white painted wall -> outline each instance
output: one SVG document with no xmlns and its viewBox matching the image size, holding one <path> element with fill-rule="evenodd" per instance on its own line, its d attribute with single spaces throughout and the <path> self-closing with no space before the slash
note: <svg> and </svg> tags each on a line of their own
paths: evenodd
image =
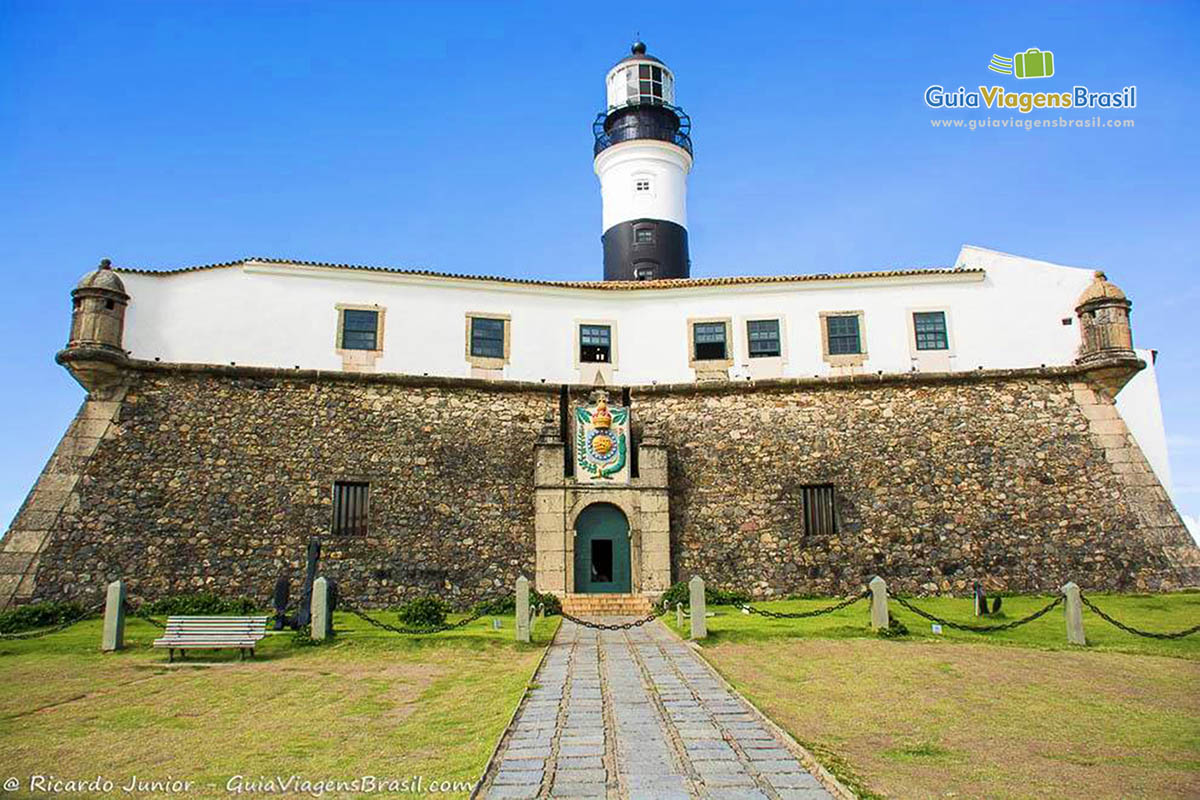
<svg viewBox="0 0 1200 800">
<path fill-rule="evenodd" d="M 602 230 L 607 231 L 616 224 L 642 218 L 670 221 L 687 228 L 687 177 L 692 165 L 692 158 L 685 150 L 673 144 L 654 140 L 631 140 L 608 147 L 595 158 L 594 169 L 600 181 L 602 200 Z M 649 181 L 649 191 L 638 191 L 638 180 Z"/>
<path fill-rule="evenodd" d="M 779 374 L 790 377 L 830 374 L 822 355 L 819 315 L 822 311 L 864 311 L 867 357 L 862 372 L 909 372 L 915 365 L 908 322 L 911 310 L 947 309 L 953 349 L 947 361 L 952 370 L 1070 364 L 1080 343 L 1074 303 L 1092 279 L 1091 270 L 1058 266 L 965 246 L 956 264 L 987 269 L 985 275 L 930 275 L 742 285 L 607 291 L 256 262 L 241 266 L 162 275 L 121 273 L 131 298 L 124 341 L 134 357 L 167 361 L 342 369 L 342 359 L 335 349 L 338 304 L 376 304 L 386 309 L 384 347 L 374 371 L 467 377 L 465 317 L 469 311 L 511 316 L 511 359 L 504 371 L 505 378 L 559 383 L 578 380 L 574 349 L 576 320 L 612 320 L 618 360 L 612 377 L 620 384 L 689 381 L 695 377 L 688 365 L 687 319 L 701 317 L 730 317 L 735 370 L 746 366 L 746 318 L 781 317 L 786 357 Z"/>
<path fill-rule="evenodd" d="M 1172 487 L 1167 443 L 1156 374 L 1155 355 L 1152 350 L 1137 349 L 1138 355 L 1148 366 L 1132 378 L 1117 397 L 1116 406 L 1134 438 L 1142 450 L 1163 487 L 1170 493 Z"/>
</svg>

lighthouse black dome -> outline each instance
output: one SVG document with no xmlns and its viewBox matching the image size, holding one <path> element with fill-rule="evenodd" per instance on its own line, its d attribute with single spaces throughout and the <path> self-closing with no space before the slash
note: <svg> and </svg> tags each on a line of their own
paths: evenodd
<svg viewBox="0 0 1200 800">
<path fill-rule="evenodd" d="M 628 62 L 640 61 L 641 62 L 652 62 L 660 64 L 664 63 L 658 58 L 652 55 L 647 54 L 647 47 L 645 43 L 641 41 L 635 41 L 631 47 L 631 55 L 624 58 L 617 62 L 616 66 Z"/>
</svg>

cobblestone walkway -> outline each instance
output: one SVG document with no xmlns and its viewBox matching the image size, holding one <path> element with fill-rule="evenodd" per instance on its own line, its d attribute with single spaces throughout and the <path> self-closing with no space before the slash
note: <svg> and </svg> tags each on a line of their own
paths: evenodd
<svg viewBox="0 0 1200 800">
<path fill-rule="evenodd" d="M 741 700 L 729 693 L 700 657 L 657 622 L 626 631 L 596 631 L 564 621 L 535 679 L 536 683 L 501 749 L 498 767 L 480 795 L 487 798 L 642 798 L 657 800 L 700 798 L 813 800 L 833 798 Z"/>
</svg>

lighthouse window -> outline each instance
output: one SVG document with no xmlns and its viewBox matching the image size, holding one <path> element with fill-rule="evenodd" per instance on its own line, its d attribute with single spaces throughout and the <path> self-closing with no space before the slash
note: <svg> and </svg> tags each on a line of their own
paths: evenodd
<svg viewBox="0 0 1200 800">
<path fill-rule="evenodd" d="M 916 350 L 945 350 L 949 349 L 948 335 L 945 312 L 936 311 L 934 312 L 914 312 L 913 317 L 916 345 Z"/>
<path fill-rule="evenodd" d="M 379 350 L 377 339 L 379 316 L 378 311 L 350 309 L 343 309 L 341 345 L 342 349 L 357 350 Z"/>
<path fill-rule="evenodd" d="M 479 317 L 471 319 L 471 345 L 470 354 L 475 357 L 494 358 L 504 358 L 504 334 L 505 320 Z"/>
<path fill-rule="evenodd" d="M 586 363 L 609 363 L 611 359 L 611 327 L 606 325 L 580 325 L 580 361 Z"/>
<path fill-rule="evenodd" d="M 771 357 L 777 357 L 781 355 L 781 348 L 779 320 L 773 319 L 769 320 L 751 320 L 747 322 L 747 329 L 749 345 L 749 354 L 750 358 Z"/>
<path fill-rule="evenodd" d="M 845 316 L 830 316 L 826 318 L 828 351 L 829 355 L 849 355 L 861 353 L 861 344 L 858 315 L 847 315 Z"/>
<path fill-rule="evenodd" d="M 636 70 L 629 68 L 626 73 L 627 100 L 631 102 L 662 103 L 664 96 L 663 88 L 664 78 L 664 73 L 661 67 L 648 64 L 639 64 Z"/>
<path fill-rule="evenodd" d="M 651 184 L 649 179 L 640 179 L 635 181 L 635 191 L 640 192 L 649 192 L 651 188 Z"/>
<path fill-rule="evenodd" d="M 714 323 L 696 323 L 693 328 L 695 360 L 723 360 L 727 358 L 726 352 L 726 326 L 724 322 Z"/>
<path fill-rule="evenodd" d="M 640 244 L 652 244 L 654 241 L 654 230 L 651 228 L 639 228 L 635 230 L 635 243 Z"/>
</svg>

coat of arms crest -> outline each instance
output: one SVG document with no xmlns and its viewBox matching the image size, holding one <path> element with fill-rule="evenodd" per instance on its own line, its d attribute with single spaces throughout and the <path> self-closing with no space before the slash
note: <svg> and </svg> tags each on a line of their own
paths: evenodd
<svg viewBox="0 0 1200 800">
<path fill-rule="evenodd" d="M 610 407 L 602 396 L 592 407 L 577 407 L 576 412 L 575 427 L 576 431 L 575 442 L 577 477 L 582 480 L 601 481 L 619 481 L 628 479 L 628 454 L 629 409 L 625 407 Z"/>
</svg>

